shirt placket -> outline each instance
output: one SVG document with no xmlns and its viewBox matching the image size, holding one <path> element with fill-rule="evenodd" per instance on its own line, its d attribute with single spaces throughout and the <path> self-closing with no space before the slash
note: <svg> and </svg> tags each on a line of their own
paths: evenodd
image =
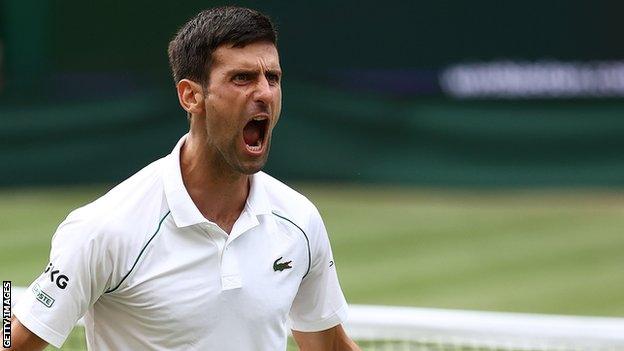
<svg viewBox="0 0 624 351">
<path fill-rule="evenodd" d="M 214 223 L 210 222 L 206 224 L 207 231 L 217 246 L 219 255 L 221 286 L 222 291 L 230 290 L 239 288 L 243 285 L 241 273 L 239 267 L 238 256 L 236 250 L 236 245 L 233 245 L 234 241 L 247 231 L 258 225 L 259 223 L 256 217 L 252 215 L 245 209 L 239 218 L 233 226 L 232 231 L 229 235 Z"/>
</svg>

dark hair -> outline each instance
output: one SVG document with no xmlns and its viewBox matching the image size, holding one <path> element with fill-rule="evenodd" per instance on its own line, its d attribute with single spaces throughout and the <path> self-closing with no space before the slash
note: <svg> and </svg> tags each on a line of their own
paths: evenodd
<svg viewBox="0 0 624 351">
<path fill-rule="evenodd" d="M 169 62 L 172 70 L 173 78 L 176 84 L 183 79 L 191 79 L 203 85 L 208 81 L 210 66 L 212 62 L 212 53 L 220 46 L 224 44 L 230 44 L 234 47 L 242 47 L 253 42 L 266 41 L 276 44 L 277 40 L 277 33 L 271 21 L 266 15 L 251 9 L 239 7 L 228 6 L 214 8 L 202 11 L 182 26 L 169 44 L 168 51 Z"/>
</svg>

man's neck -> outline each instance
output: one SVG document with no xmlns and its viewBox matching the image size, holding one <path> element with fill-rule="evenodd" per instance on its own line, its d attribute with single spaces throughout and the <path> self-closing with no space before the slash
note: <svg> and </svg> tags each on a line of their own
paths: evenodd
<svg viewBox="0 0 624 351">
<path fill-rule="evenodd" d="M 204 217 L 220 226 L 225 232 L 229 234 L 235 222 L 244 208 L 249 191 L 249 176 L 233 172 L 224 162 L 218 153 L 201 144 L 199 138 L 194 138 L 190 133 L 181 149 L 180 163 L 183 182 L 192 200 Z"/>
</svg>

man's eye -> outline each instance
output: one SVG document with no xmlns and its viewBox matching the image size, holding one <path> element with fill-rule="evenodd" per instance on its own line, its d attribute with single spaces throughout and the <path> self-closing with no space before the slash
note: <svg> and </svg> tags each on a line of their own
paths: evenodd
<svg viewBox="0 0 624 351">
<path fill-rule="evenodd" d="M 278 83 L 280 79 L 280 77 L 276 74 L 267 74 L 267 80 L 270 82 L 274 83 Z"/>
<path fill-rule="evenodd" d="M 250 79 L 250 75 L 246 73 L 238 73 L 240 74 L 236 74 L 233 78 L 233 81 L 237 83 L 244 83 L 249 81 Z"/>
</svg>

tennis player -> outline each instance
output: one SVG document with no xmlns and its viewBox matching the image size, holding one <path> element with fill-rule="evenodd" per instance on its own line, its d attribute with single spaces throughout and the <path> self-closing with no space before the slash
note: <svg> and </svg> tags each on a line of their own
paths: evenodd
<svg viewBox="0 0 624 351">
<path fill-rule="evenodd" d="M 84 317 L 88 348 L 94 350 L 285 350 L 288 327 L 302 350 L 360 350 L 343 330 L 347 305 L 339 284 L 328 237 L 319 213 L 311 202 L 279 181 L 260 171 L 267 160 L 273 130 L 280 116 L 282 74 L 276 43 L 276 32 L 268 17 L 256 11 L 237 7 L 220 7 L 201 12 L 182 27 L 169 45 L 169 58 L 180 104 L 187 113 L 190 129 L 167 156 L 149 165 L 95 201 L 70 213 L 53 236 L 49 263 L 40 277 L 34 281 L 15 307 L 12 328 L 12 350 L 42 350 L 48 343 L 60 348 L 80 317 Z"/>
</svg>

